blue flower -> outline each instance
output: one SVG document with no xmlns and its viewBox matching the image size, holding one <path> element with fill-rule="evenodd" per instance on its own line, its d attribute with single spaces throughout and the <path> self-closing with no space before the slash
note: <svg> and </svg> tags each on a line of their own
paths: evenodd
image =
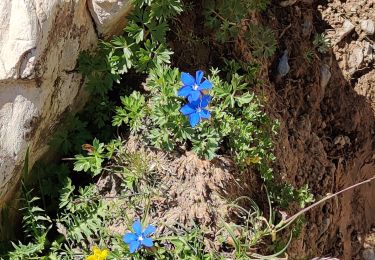
<svg viewBox="0 0 375 260">
<path fill-rule="evenodd" d="M 191 126 L 194 127 L 200 122 L 202 118 L 209 119 L 211 115 L 209 110 L 205 109 L 204 108 L 208 106 L 209 102 L 211 101 L 211 97 L 207 95 L 203 95 L 200 99 L 191 102 L 185 105 L 180 109 L 181 113 L 189 117 L 189 121 Z"/>
<path fill-rule="evenodd" d="M 149 225 L 142 232 L 142 226 L 141 221 L 137 220 L 132 224 L 132 228 L 134 232 L 135 233 L 128 233 L 123 236 L 123 241 L 127 244 L 129 245 L 130 254 L 135 252 L 141 248 L 141 246 L 149 247 L 153 247 L 153 242 L 152 238 L 147 237 L 149 236 L 156 231 L 156 227 Z"/>
<path fill-rule="evenodd" d="M 196 78 L 195 78 L 188 73 L 186 73 L 182 72 L 181 76 L 181 80 L 184 85 L 178 92 L 178 95 L 183 97 L 187 97 L 189 102 L 195 101 L 199 99 L 201 95 L 201 91 L 203 90 L 207 90 L 212 88 L 212 84 L 209 80 L 205 80 L 202 82 L 204 72 L 200 70 L 199 69 L 196 73 Z"/>
</svg>

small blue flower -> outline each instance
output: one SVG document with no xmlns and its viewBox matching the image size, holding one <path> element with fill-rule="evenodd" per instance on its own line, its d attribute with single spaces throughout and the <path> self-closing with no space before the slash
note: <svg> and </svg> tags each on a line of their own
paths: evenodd
<svg viewBox="0 0 375 260">
<path fill-rule="evenodd" d="M 184 85 L 178 92 L 178 95 L 183 97 L 187 97 L 189 102 L 195 101 L 199 99 L 201 95 L 201 91 L 203 90 L 207 90 L 212 88 L 212 83 L 208 80 L 207 79 L 202 82 L 204 72 L 200 70 L 199 69 L 196 73 L 196 78 L 194 79 L 195 78 L 188 73 L 186 73 L 182 72 L 181 76 L 181 80 Z"/>
<path fill-rule="evenodd" d="M 134 232 L 135 233 L 128 233 L 123 236 L 123 241 L 127 244 L 129 245 L 130 254 L 135 252 L 141 248 L 141 246 L 149 247 L 153 247 L 153 242 L 152 238 L 149 238 L 150 235 L 156 231 L 156 227 L 149 225 L 142 232 L 142 226 L 141 221 L 137 220 L 132 224 L 132 228 Z"/>
<path fill-rule="evenodd" d="M 180 110 L 183 115 L 185 115 L 189 117 L 189 121 L 191 126 L 194 127 L 200 122 L 202 118 L 207 119 L 209 119 L 211 115 L 209 110 L 205 109 L 204 108 L 208 106 L 209 102 L 211 101 L 211 97 L 207 95 L 203 95 L 200 99 L 191 102 L 183 106 Z"/>
</svg>

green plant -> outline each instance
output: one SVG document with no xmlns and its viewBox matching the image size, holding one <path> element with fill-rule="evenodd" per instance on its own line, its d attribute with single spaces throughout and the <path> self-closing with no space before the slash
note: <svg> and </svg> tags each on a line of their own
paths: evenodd
<svg viewBox="0 0 375 260">
<path fill-rule="evenodd" d="M 113 126 L 119 126 L 123 124 L 129 124 L 130 128 L 135 132 L 140 130 L 142 126 L 142 120 L 146 114 L 144 110 L 145 98 L 140 93 L 135 91 L 130 96 L 122 97 L 121 98 L 122 107 L 117 107 L 116 114 L 113 119 Z"/>
<path fill-rule="evenodd" d="M 241 26 L 242 20 L 246 18 L 248 14 L 249 10 L 264 11 L 269 3 L 269 0 L 234 0 L 230 1 L 220 0 L 205 0 L 204 3 L 206 22 L 207 26 L 215 31 L 216 31 L 216 36 L 220 43 L 226 42 L 233 38 L 237 37 L 239 33 Z"/>
<path fill-rule="evenodd" d="M 38 206 L 39 198 L 31 195 L 32 191 L 28 191 L 24 185 L 23 187 L 23 199 L 22 199 L 24 207 L 21 209 L 24 213 L 23 218 L 23 226 L 25 237 L 29 239 L 29 243 L 25 244 L 20 241 L 16 244 L 12 242 L 14 249 L 9 254 L 10 259 L 21 259 L 35 257 L 45 249 L 48 244 L 47 235 L 51 227 L 52 220 L 46 215 L 44 210 Z"/>
<path fill-rule="evenodd" d="M 314 50 L 309 48 L 309 49 L 306 50 L 304 54 L 304 58 L 309 64 L 313 64 L 312 63 L 314 59 Z"/>
<path fill-rule="evenodd" d="M 76 153 L 80 151 L 81 144 L 85 143 L 92 138 L 86 127 L 87 123 L 82 121 L 76 116 L 72 114 L 68 114 L 63 121 L 63 127 L 58 128 L 57 130 L 50 140 L 49 144 L 53 150 L 54 150 L 59 154 L 63 156 L 72 153 Z"/>
<path fill-rule="evenodd" d="M 104 143 L 100 143 L 96 138 L 93 141 L 93 145 L 87 145 L 87 148 L 85 148 L 87 151 L 87 156 L 85 156 L 81 154 L 75 156 L 74 170 L 78 172 L 82 171 L 86 172 L 90 171 L 94 177 L 102 172 L 102 165 L 106 157 L 105 152 L 105 148 Z"/>
<path fill-rule="evenodd" d="M 322 34 L 316 34 L 314 37 L 313 43 L 318 52 L 322 53 L 323 54 L 327 53 L 331 45 L 329 41 L 324 33 L 320 33 Z"/>
<path fill-rule="evenodd" d="M 270 57 L 276 52 L 276 41 L 273 33 L 270 29 L 260 25 L 250 24 L 245 32 L 244 36 L 242 36 L 243 26 L 244 22 L 249 14 L 249 10 L 262 11 L 266 9 L 269 3 L 269 0 L 234 0 L 230 1 L 216 0 L 206 0 L 204 3 L 206 22 L 207 27 L 212 29 L 218 41 L 222 43 L 234 41 L 235 39 L 243 37 L 245 42 L 249 43 L 249 47 L 250 47 L 254 56 L 258 58 L 261 57 Z"/>
<path fill-rule="evenodd" d="M 260 25 L 249 25 L 248 30 L 245 34 L 245 39 L 249 42 L 251 47 L 253 50 L 252 54 L 256 57 L 269 57 L 273 55 L 275 53 L 276 49 L 276 45 L 277 43 L 273 33 L 271 29 L 265 27 Z"/>
</svg>

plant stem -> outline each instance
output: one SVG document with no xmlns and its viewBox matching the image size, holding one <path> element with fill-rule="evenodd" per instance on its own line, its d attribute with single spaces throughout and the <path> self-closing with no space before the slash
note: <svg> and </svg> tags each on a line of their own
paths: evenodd
<svg viewBox="0 0 375 260">
<path fill-rule="evenodd" d="M 374 180 L 375 180 L 375 174 L 374 176 L 366 180 L 353 185 L 337 192 L 333 194 L 329 195 L 322 199 L 305 208 L 288 218 L 284 221 L 281 221 L 278 226 L 282 226 L 280 228 L 275 231 L 278 232 L 290 225 L 291 223 L 301 215 L 308 211 L 309 210 L 317 206 L 325 201 L 337 196 L 340 194 L 357 187 L 367 183 L 369 183 Z"/>
</svg>

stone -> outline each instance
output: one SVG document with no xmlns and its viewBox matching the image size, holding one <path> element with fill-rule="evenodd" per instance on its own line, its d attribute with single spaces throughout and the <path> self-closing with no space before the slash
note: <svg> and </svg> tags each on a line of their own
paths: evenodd
<svg viewBox="0 0 375 260">
<path fill-rule="evenodd" d="M 325 91 L 325 89 L 328 84 L 330 80 L 331 76 L 330 66 L 326 64 L 323 64 L 320 70 L 320 81 L 321 91 Z"/>
<path fill-rule="evenodd" d="M 370 35 L 370 36 L 374 34 L 375 32 L 375 28 L 374 21 L 370 19 L 365 20 L 361 21 L 360 25 L 362 30 L 364 31 L 366 35 Z"/>
<path fill-rule="evenodd" d="M 363 52 L 364 56 L 364 60 L 368 63 L 371 63 L 372 62 L 374 57 L 373 56 L 373 49 L 372 45 L 368 42 L 366 42 L 368 41 L 364 42 Z"/>
<path fill-rule="evenodd" d="M 356 46 L 352 51 L 352 52 L 349 57 L 348 61 L 348 65 L 349 69 L 353 72 L 359 68 L 360 68 L 361 65 L 364 59 L 363 50 L 360 46 Z"/>
<path fill-rule="evenodd" d="M 296 0 L 287 0 L 280 2 L 280 6 L 285 7 L 287 7 L 293 5 L 298 1 Z"/>
<path fill-rule="evenodd" d="M 363 260 L 375 260 L 375 254 L 374 249 L 370 248 L 366 248 L 368 249 L 364 249 L 362 252 L 362 254 Z"/>
<path fill-rule="evenodd" d="M 81 74 L 76 71 L 77 60 L 81 51 L 95 49 L 98 41 L 98 37 L 93 20 L 100 21 L 100 31 L 108 36 L 112 32 L 118 31 L 118 27 L 123 26 L 130 8 L 127 1 L 105 1 L 95 0 L 89 1 L 89 5 L 99 7 L 89 10 L 86 0 L 0 0 L 0 159 L 0 241 L 15 234 L 8 231 L 12 229 L 11 213 L 3 214 L 3 210 L 12 208 L 16 211 L 15 202 L 17 198 L 23 165 L 27 150 L 29 150 L 29 168 L 48 151 L 48 141 L 54 130 L 65 113 L 69 111 L 75 113 L 85 103 L 87 96 L 83 87 L 84 81 Z M 8 220 L 3 218 L 8 215 Z"/>
<path fill-rule="evenodd" d="M 89 9 L 93 18 L 95 22 L 96 26 L 98 32 L 101 36 L 106 37 L 113 35 L 121 34 L 126 23 L 126 19 L 125 18 L 132 9 L 132 7 L 129 0 L 88 0 Z"/>
<path fill-rule="evenodd" d="M 311 33 L 313 29 L 313 26 L 312 17 L 310 16 L 304 18 L 304 21 L 302 25 L 302 35 L 307 38 L 310 37 Z"/>
<path fill-rule="evenodd" d="M 281 77 L 285 76 L 290 71 L 290 67 L 288 61 L 288 52 L 289 51 L 285 50 L 282 56 L 279 61 L 278 68 L 277 66 L 278 73 Z"/>
<path fill-rule="evenodd" d="M 343 26 L 338 34 L 338 42 L 339 42 L 353 31 L 355 28 L 354 24 L 349 20 L 346 19 L 343 24 Z"/>
</svg>

